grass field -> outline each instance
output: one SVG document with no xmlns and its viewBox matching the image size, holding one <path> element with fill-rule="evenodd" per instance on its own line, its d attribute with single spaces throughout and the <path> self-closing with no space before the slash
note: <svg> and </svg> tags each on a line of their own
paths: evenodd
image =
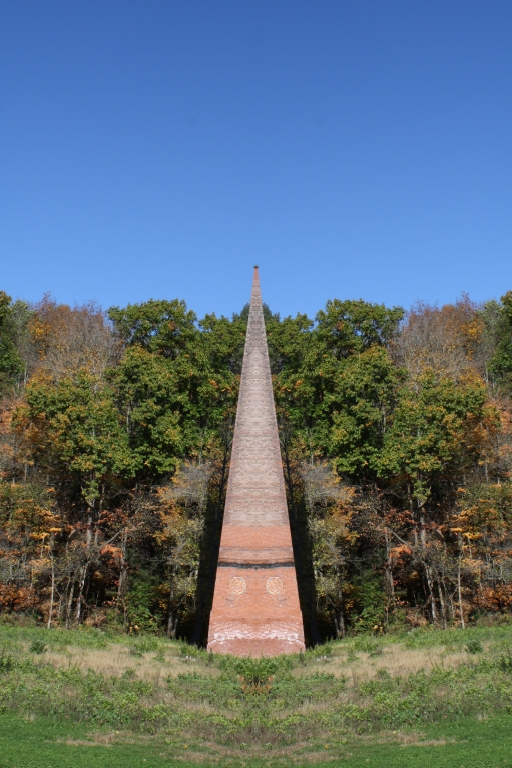
<svg viewBox="0 0 512 768">
<path fill-rule="evenodd" d="M 38 718 L 32 721 L 4 714 L 0 719 L 0 766 L 7 768 L 139 768 L 159 768 L 174 766 L 182 768 L 210 765 L 256 768 L 267 766 L 313 765 L 317 768 L 333 768 L 338 765 L 350 768 L 365 768 L 369 766 L 407 768 L 494 768 L 512 766 L 512 716 L 494 717 L 484 722 L 468 717 L 458 722 L 435 727 L 429 726 L 421 732 L 409 732 L 398 735 L 388 734 L 370 737 L 352 737 L 341 745 L 333 744 L 298 750 L 296 754 L 259 757 L 224 757 L 212 754 L 208 748 L 185 749 L 183 745 L 167 744 L 156 736 L 151 739 L 124 735 L 114 735 L 108 731 L 91 731 L 84 725 L 75 725 Z M 192 751 L 192 761 L 188 757 L 188 751 Z"/>
<path fill-rule="evenodd" d="M 133 637 L 109 635 L 98 630 L 70 631 L 0 625 L 0 767 L 29 768 L 165 766 L 272 766 L 285 765 L 402 766 L 483 768 L 512 767 L 512 625 L 444 631 L 418 630 L 387 637 L 360 636 L 312 650 L 302 656 L 254 661 L 212 656 L 188 646 L 152 636 Z"/>
</svg>

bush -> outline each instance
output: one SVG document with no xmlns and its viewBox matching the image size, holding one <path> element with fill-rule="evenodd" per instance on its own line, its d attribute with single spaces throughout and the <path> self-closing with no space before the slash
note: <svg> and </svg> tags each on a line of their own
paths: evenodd
<svg viewBox="0 0 512 768">
<path fill-rule="evenodd" d="M 159 605 L 160 596 L 157 581 L 153 578 L 146 571 L 140 570 L 136 575 L 132 577 L 128 594 L 126 598 L 126 607 L 129 626 L 136 631 L 154 632 L 159 631 L 162 627 L 162 618 Z"/>
<path fill-rule="evenodd" d="M 130 649 L 130 654 L 136 656 L 141 656 L 145 653 L 153 651 L 158 651 L 159 647 L 157 638 L 149 636 L 151 637 L 144 637 L 134 642 Z"/>
<path fill-rule="evenodd" d="M 498 658 L 498 666 L 501 670 L 505 672 L 512 673 L 512 650 L 509 649 L 506 653 L 501 654 Z"/>
<path fill-rule="evenodd" d="M 42 640 L 38 639 L 34 639 L 30 645 L 29 648 L 30 652 L 37 654 L 43 654 L 46 649 L 46 645 Z"/>
<path fill-rule="evenodd" d="M 13 669 L 15 665 L 15 661 L 13 656 L 5 652 L 3 649 L 0 653 L 0 673 L 8 672 Z"/>
<path fill-rule="evenodd" d="M 467 652 L 473 654 L 482 653 L 484 649 L 481 642 L 476 638 L 468 641 L 466 648 Z"/>
<path fill-rule="evenodd" d="M 355 582 L 355 588 L 354 593 L 356 610 L 359 609 L 359 614 L 355 619 L 353 623 L 353 628 L 357 633 L 372 631 L 383 626 L 385 622 L 385 615 L 386 597 L 383 590 L 382 579 L 372 570 L 366 570 Z"/>
<path fill-rule="evenodd" d="M 244 658 L 238 660 L 235 664 L 235 669 L 238 675 L 243 678 L 246 684 L 252 686 L 256 687 L 268 684 L 270 680 L 276 673 L 278 666 L 276 659 L 267 658 L 257 659 Z"/>
</svg>

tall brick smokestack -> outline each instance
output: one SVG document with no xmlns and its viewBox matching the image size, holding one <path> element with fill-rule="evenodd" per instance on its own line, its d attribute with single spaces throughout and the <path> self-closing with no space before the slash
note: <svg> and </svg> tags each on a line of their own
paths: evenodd
<svg viewBox="0 0 512 768">
<path fill-rule="evenodd" d="M 224 515 L 208 640 L 208 649 L 218 653 L 257 657 L 299 652 L 305 648 L 302 614 L 300 607 L 285 488 L 258 271 L 255 266 L 251 297 Z"/>
</svg>

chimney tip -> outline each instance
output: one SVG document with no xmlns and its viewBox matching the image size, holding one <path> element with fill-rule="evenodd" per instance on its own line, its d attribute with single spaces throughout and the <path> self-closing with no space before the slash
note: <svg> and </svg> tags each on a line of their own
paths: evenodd
<svg viewBox="0 0 512 768">
<path fill-rule="evenodd" d="M 254 269 L 259 269 L 258 265 L 254 265 Z"/>
</svg>

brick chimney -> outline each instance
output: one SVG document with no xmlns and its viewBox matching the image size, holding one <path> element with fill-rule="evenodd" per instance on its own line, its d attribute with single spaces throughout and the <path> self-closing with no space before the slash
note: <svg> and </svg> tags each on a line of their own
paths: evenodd
<svg viewBox="0 0 512 768">
<path fill-rule="evenodd" d="M 259 269 L 255 266 L 241 378 L 213 603 L 209 624 L 208 649 L 214 652 L 253 657 L 271 656 L 287 653 L 297 653 L 305 648 L 302 613 L 300 607 L 283 472 L 259 279 Z"/>
</svg>

